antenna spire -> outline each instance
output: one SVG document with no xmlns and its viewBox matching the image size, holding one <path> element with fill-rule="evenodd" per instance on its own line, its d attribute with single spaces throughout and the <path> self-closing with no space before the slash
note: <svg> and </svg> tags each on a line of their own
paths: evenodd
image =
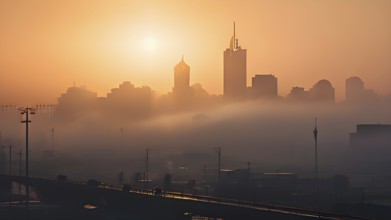
<svg viewBox="0 0 391 220">
<path fill-rule="evenodd" d="M 233 37 L 234 35 L 233 39 L 234 37 L 234 43 L 236 40 L 236 36 L 235 25 L 235 21 L 233 24 Z"/>
<path fill-rule="evenodd" d="M 315 127 L 313 131 L 315 141 L 317 141 L 318 130 L 317 129 L 317 117 L 315 117 Z"/>
<path fill-rule="evenodd" d="M 236 41 L 237 43 L 236 36 L 235 21 L 233 24 L 233 32 L 234 30 L 233 36 L 233 38 L 232 45 L 233 43 L 232 47 L 233 45 L 233 50 L 236 51 L 237 49 L 237 45 Z"/>
</svg>

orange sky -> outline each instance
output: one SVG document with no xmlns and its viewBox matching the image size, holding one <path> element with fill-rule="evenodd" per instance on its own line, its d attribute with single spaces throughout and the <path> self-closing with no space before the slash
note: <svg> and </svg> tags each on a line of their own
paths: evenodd
<svg viewBox="0 0 391 220">
<path fill-rule="evenodd" d="M 191 67 L 191 83 L 201 83 L 211 94 L 221 94 L 223 78 L 223 50 L 227 48 L 232 34 L 232 22 L 236 21 L 238 42 L 247 50 L 248 86 L 254 74 L 273 74 L 279 78 L 279 95 L 286 95 L 293 86 L 302 86 L 308 89 L 319 80 L 325 78 L 330 80 L 336 88 L 337 100 L 342 100 L 344 96 L 344 79 L 357 74 L 364 80 L 367 88 L 371 88 L 382 94 L 391 93 L 391 0 L 230 0 L 158 1 L 112 1 L 30 0 L 0 1 L 0 104 L 18 104 L 57 103 L 57 97 L 73 84 L 83 85 L 102 96 L 125 80 L 130 81 L 137 86 L 148 85 L 159 94 L 169 92 L 173 84 L 173 68 L 184 53 L 185 60 Z"/>
</svg>

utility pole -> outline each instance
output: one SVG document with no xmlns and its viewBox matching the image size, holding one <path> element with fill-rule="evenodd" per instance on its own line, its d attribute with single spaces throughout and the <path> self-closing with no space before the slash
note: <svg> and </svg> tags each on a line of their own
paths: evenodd
<svg viewBox="0 0 391 220">
<path fill-rule="evenodd" d="M 123 138 L 124 129 L 121 127 L 120 130 L 120 141 L 121 147 L 124 147 Z"/>
<path fill-rule="evenodd" d="M 23 176 L 22 175 L 22 151 L 21 149 L 18 153 L 19 157 L 19 177 Z M 19 180 L 19 195 L 21 195 L 21 184 Z"/>
<path fill-rule="evenodd" d="M 203 178 L 203 182 L 206 183 L 206 175 L 207 169 L 207 165 L 205 162 L 203 171 L 204 177 Z"/>
<path fill-rule="evenodd" d="M 12 175 L 12 145 L 9 145 L 9 171 L 10 181 L 12 181 L 12 177 L 11 179 Z"/>
<path fill-rule="evenodd" d="M 221 149 L 219 146 L 218 151 L 218 179 L 219 177 L 218 181 L 219 187 L 220 189 L 221 183 Z"/>
<path fill-rule="evenodd" d="M 9 205 L 11 208 L 12 204 L 12 145 L 9 145 L 9 178 L 10 184 L 9 199 Z"/>
<path fill-rule="evenodd" d="M 54 132 L 55 132 L 54 128 L 51 129 L 52 143 L 52 154 L 54 157 L 54 150 L 55 146 L 54 137 Z"/>
<path fill-rule="evenodd" d="M 248 175 L 251 180 L 251 162 L 247 162 L 248 168 Z"/>
<path fill-rule="evenodd" d="M 249 189 L 250 194 L 249 199 L 250 197 L 252 201 L 252 196 L 253 194 L 252 189 L 253 191 L 252 186 L 251 171 L 251 162 L 246 163 L 248 164 L 249 181 L 249 187 L 250 191 Z"/>
<path fill-rule="evenodd" d="M 319 199 L 319 192 L 318 175 L 318 164 L 317 147 L 317 138 L 318 134 L 317 125 L 317 118 L 315 118 L 315 127 L 313 131 L 313 133 L 315 144 L 315 172 L 316 184 L 317 196 L 318 201 Z"/>
<path fill-rule="evenodd" d="M 146 151 L 146 172 L 145 179 L 147 188 L 148 188 L 149 174 L 149 153 L 150 149 L 147 148 Z"/>
<path fill-rule="evenodd" d="M 25 114 L 26 116 L 25 120 L 22 120 L 21 123 L 25 123 L 26 127 L 26 163 L 25 161 L 26 165 L 26 212 L 28 216 L 29 197 L 29 158 L 28 143 L 29 143 L 28 139 L 29 123 L 31 123 L 31 121 L 29 119 L 29 115 L 31 114 L 35 114 L 35 109 L 30 107 L 20 107 L 22 108 L 17 109 L 21 111 L 21 115 Z"/>
<path fill-rule="evenodd" d="M 220 195 L 221 181 L 221 149 L 222 148 L 219 147 L 215 148 L 215 149 L 218 155 L 218 189 Z"/>
<path fill-rule="evenodd" d="M 251 180 L 251 162 L 248 162 L 248 167 L 249 177 L 250 182 Z"/>
</svg>

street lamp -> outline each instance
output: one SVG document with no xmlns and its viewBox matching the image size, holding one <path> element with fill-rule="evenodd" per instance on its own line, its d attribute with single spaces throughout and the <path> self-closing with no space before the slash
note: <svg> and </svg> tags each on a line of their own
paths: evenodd
<svg viewBox="0 0 391 220">
<path fill-rule="evenodd" d="M 148 147 L 146 150 L 146 171 L 144 181 L 146 181 L 145 184 L 146 187 L 144 187 L 148 189 L 149 173 L 149 153 L 150 149 Z"/>
<path fill-rule="evenodd" d="M 123 136 L 124 130 L 121 126 L 120 131 L 120 144 L 121 146 L 119 147 L 124 147 L 124 145 Z"/>
<path fill-rule="evenodd" d="M 9 206 L 12 206 L 12 145 L 9 145 L 9 175 L 10 185 L 9 200 Z"/>
<path fill-rule="evenodd" d="M 21 150 L 17 153 L 19 157 L 19 177 L 23 176 L 22 175 L 22 150 L 20 149 Z M 21 184 L 19 180 L 19 193 L 21 196 Z"/>
<path fill-rule="evenodd" d="M 26 125 L 26 165 L 26 208 L 28 211 L 29 195 L 29 172 L 28 159 L 29 155 L 28 146 L 28 133 L 29 123 L 31 123 L 31 121 L 29 119 L 29 115 L 32 114 L 32 115 L 36 113 L 35 112 L 36 109 L 29 107 L 22 107 L 17 109 L 20 111 L 21 111 L 21 115 L 26 115 L 25 118 L 25 120 L 21 120 L 21 123 L 25 123 Z"/>
<path fill-rule="evenodd" d="M 221 147 L 217 147 L 216 149 L 215 147 L 215 150 L 218 155 L 218 190 L 220 193 L 221 181 Z M 220 194 L 219 192 L 218 194 Z"/>
<path fill-rule="evenodd" d="M 318 177 L 318 166 L 317 149 L 317 138 L 318 134 L 317 125 L 317 118 L 315 118 L 315 127 L 313 131 L 314 140 L 315 142 L 315 173 L 316 181 L 317 193 L 317 197 L 319 196 L 319 192 Z"/>
<path fill-rule="evenodd" d="M 52 141 L 52 156 L 54 156 L 54 152 L 55 144 L 54 140 L 55 136 L 54 137 L 55 133 L 55 129 L 53 128 L 51 129 Z"/>
</svg>

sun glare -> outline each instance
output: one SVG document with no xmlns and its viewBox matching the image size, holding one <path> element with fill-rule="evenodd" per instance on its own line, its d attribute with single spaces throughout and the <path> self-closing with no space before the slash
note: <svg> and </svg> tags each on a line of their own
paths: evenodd
<svg viewBox="0 0 391 220">
<path fill-rule="evenodd" d="M 156 38 L 152 37 L 153 36 L 148 36 L 148 37 L 144 39 L 143 46 L 145 50 L 149 52 L 153 52 L 157 50 L 158 44 Z"/>
</svg>

